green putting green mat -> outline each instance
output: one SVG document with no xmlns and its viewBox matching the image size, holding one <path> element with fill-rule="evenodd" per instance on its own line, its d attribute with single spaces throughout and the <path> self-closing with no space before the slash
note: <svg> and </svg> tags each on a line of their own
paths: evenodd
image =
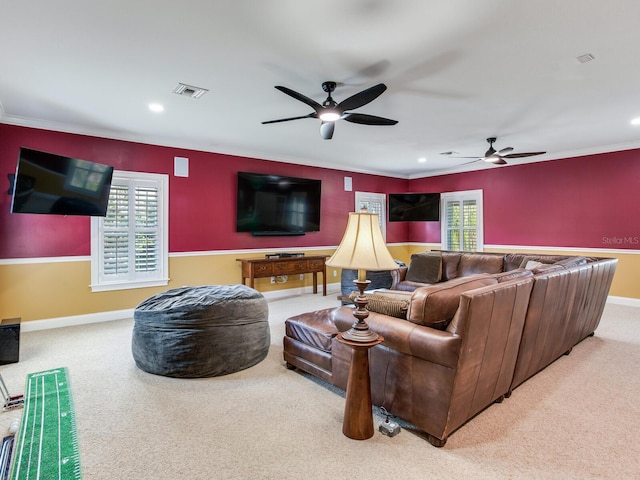
<svg viewBox="0 0 640 480">
<path fill-rule="evenodd" d="M 10 480 L 70 480 L 81 479 L 81 473 L 74 407 L 66 367 L 28 374 L 25 389 L 25 401 L 23 415 L 15 445 Z"/>
</svg>

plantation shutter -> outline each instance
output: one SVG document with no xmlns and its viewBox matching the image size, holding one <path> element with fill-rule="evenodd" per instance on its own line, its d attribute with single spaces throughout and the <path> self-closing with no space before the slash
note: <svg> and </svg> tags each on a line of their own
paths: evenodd
<svg viewBox="0 0 640 480">
<path fill-rule="evenodd" d="M 128 240 L 129 236 L 129 190 L 128 186 L 118 185 L 112 185 L 110 193 L 107 214 L 104 220 L 103 249 L 103 276 L 115 276 L 128 274 L 129 262 L 129 244 Z"/>
<path fill-rule="evenodd" d="M 164 213 L 167 187 L 166 176 L 161 175 L 126 172 L 119 172 L 113 177 L 106 217 L 95 220 L 96 224 L 92 236 L 92 262 L 96 260 L 96 265 L 91 264 L 98 272 L 92 272 L 92 287 L 94 291 L 103 289 L 128 288 L 135 286 L 149 286 L 149 281 L 166 283 L 167 279 L 166 267 L 167 263 L 167 227 Z M 94 242 L 96 253 L 94 260 Z"/>
<path fill-rule="evenodd" d="M 386 241 L 386 195 L 377 193 L 365 192 L 355 192 L 355 202 L 356 212 L 359 212 L 362 208 L 366 208 L 368 213 L 379 214 L 379 221 L 383 237 Z"/>
<path fill-rule="evenodd" d="M 443 194 L 443 207 L 444 213 L 442 216 L 444 220 L 442 227 L 443 233 L 443 248 L 447 250 L 462 251 L 480 251 L 482 248 L 482 224 L 481 220 L 482 216 L 481 212 L 482 206 L 482 191 L 473 191 L 471 192 L 457 192 Z"/>
</svg>

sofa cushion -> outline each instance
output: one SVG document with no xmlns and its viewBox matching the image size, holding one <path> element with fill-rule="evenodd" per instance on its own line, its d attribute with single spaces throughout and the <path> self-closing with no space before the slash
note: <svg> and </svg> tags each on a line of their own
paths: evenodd
<svg viewBox="0 0 640 480">
<path fill-rule="evenodd" d="M 326 352 L 330 352 L 333 339 L 339 332 L 335 325 L 332 315 L 336 309 L 334 307 L 301 314 L 291 317 L 285 321 L 285 326 L 286 336 L 302 343 Z"/>
<path fill-rule="evenodd" d="M 588 262 L 586 257 L 580 256 L 577 256 L 573 257 L 569 257 L 563 260 L 561 260 L 555 263 L 555 264 L 560 265 L 566 268 L 568 268 L 576 266 L 584 265 Z"/>
<path fill-rule="evenodd" d="M 406 319 L 412 292 L 386 291 L 369 293 L 365 294 L 368 301 L 367 308 L 369 311 L 383 314 L 399 318 Z M 352 292 L 349 297 L 352 301 L 358 296 L 358 292 Z"/>
<path fill-rule="evenodd" d="M 411 255 L 411 259 L 405 279 L 407 281 L 431 284 L 439 282 L 442 274 L 442 258 L 439 252 L 425 252 L 423 253 L 415 254 Z"/>
<path fill-rule="evenodd" d="M 407 320 L 417 324 L 443 330 L 454 316 L 459 304 L 461 294 L 467 291 L 489 285 L 494 285 L 499 282 L 493 275 L 486 273 L 459 278 L 442 283 L 419 288 L 414 291 L 407 315 Z"/>
<path fill-rule="evenodd" d="M 458 267 L 458 277 L 462 277 L 474 274 L 483 273 L 488 273 L 493 274 L 503 272 L 503 255 L 490 254 L 486 254 L 474 252 L 475 253 L 466 253 L 462 254 Z"/>
<path fill-rule="evenodd" d="M 526 254 L 516 253 L 509 253 L 504 255 L 503 262 L 503 271 L 507 272 L 511 270 L 519 269 Z"/>
<path fill-rule="evenodd" d="M 456 278 L 458 275 L 458 266 L 462 255 L 460 252 L 456 252 L 442 251 L 441 253 L 443 262 L 442 271 L 441 281 L 447 281 Z"/>
<path fill-rule="evenodd" d="M 533 276 L 533 272 L 530 270 L 519 268 L 493 275 L 499 281 L 497 282 L 501 283 L 515 279 Z"/>
</svg>

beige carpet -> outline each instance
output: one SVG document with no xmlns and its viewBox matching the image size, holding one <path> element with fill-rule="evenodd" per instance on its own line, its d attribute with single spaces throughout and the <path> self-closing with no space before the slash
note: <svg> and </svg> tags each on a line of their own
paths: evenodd
<svg viewBox="0 0 640 480">
<path fill-rule="evenodd" d="M 335 291 L 324 297 L 312 294 L 269 302 L 273 344 L 268 357 L 256 367 L 224 377 L 190 380 L 153 376 L 137 369 L 130 353 L 132 320 L 23 333 L 20 363 L 0 367 L 2 374 L 12 393 L 22 393 L 26 373 L 57 367 L 68 366 L 77 415 L 83 479 L 422 479 L 640 479 L 640 445 L 636 437 L 640 429 L 640 309 L 609 304 L 596 336 L 581 343 L 569 354 L 515 390 L 511 398 L 489 408 L 452 435 L 444 448 L 438 450 L 408 428 L 392 439 L 377 432 L 367 441 L 352 441 L 341 434 L 344 396 L 310 376 L 286 370 L 282 360 L 283 321 L 290 315 L 337 304 Z M 17 412 L 0 413 L 0 432 L 6 432 Z M 375 416 L 376 429 L 381 417 Z"/>
</svg>

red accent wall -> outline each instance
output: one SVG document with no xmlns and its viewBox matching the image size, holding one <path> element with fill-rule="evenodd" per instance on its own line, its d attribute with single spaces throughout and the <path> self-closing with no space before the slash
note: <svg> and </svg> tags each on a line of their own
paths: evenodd
<svg viewBox="0 0 640 480">
<path fill-rule="evenodd" d="M 170 252 L 279 248 L 297 248 L 338 245 L 346 223 L 347 213 L 354 210 L 354 192 L 344 192 L 344 176 L 353 177 L 353 191 L 381 192 L 439 192 L 484 189 L 484 244 L 594 248 L 640 249 L 640 202 L 636 199 L 640 183 L 640 150 L 631 150 L 516 166 L 493 168 L 482 171 L 407 180 L 234 156 L 122 141 L 0 124 L 0 259 L 42 257 L 81 256 L 90 255 L 90 220 L 86 217 L 47 215 L 10 214 L 7 173 L 15 173 L 19 147 L 23 146 L 112 165 L 117 169 L 168 174 L 170 179 L 169 238 Z M 321 231 L 298 237 L 254 237 L 249 234 L 235 232 L 235 206 L 236 174 L 239 170 L 322 179 Z M 387 243 L 412 242 L 440 243 L 440 226 L 438 222 L 392 222 L 387 225 Z M 186 178 L 173 176 L 173 160 L 175 156 L 189 157 L 190 176 Z"/>
<path fill-rule="evenodd" d="M 11 196 L 6 193 L 9 186 L 7 174 L 15 173 L 20 145 L 36 149 L 111 165 L 120 170 L 169 174 L 169 252 L 278 248 L 297 248 L 338 245 L 346 225 L 348 212 L 354 211 L 354 192 L 344 192 L 344 176 L 352 177 L 353 190 L 384 193 L 391 191 L 404 191 L 409 187 L 407 180 L 227 155 L 159 146 L 0 124 L 0 183 L 0 213 L 0 255 L 1 259 L 70 256 L 85 256 L 90 254 L 90 218 L 82 217 L 10 213 Z M 250 234 L 235 232 L 236 175 L 238 171 L 287 175 L 322 180 L 321 231 L 295 237 L 254 237 Z M 408 226 L 403 224 L 389 226 L 386 239 L 391 243 L 406 241 Z M 189 157 L 189 177 L 174 177 L 173 172 L 174 156 Z"/>
<path fill-rule="evenodd" d="M 622 151 L 514 166 L 494 168 L 488 170 L 412 180 L 410 185 L 411 191 L 439 192 L 484 189 L 484 243 L 491 245 L 509 245 L 633 249 L 640 249 L 640 202 L 637 197 L 640 186 L 640 150 Z M 408 241 L 440 243 L 440 224 L 432 223 L 412 223 Z"/>
</svg>

